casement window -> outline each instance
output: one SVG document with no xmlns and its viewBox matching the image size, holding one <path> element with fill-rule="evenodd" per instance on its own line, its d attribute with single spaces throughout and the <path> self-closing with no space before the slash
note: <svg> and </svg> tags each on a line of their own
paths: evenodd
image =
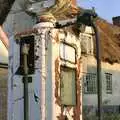
<svg viewBox="0 0 120 120">
<path fill-rule="evenodd" d="M 61 101 L 62 105 L 70 105 L 68 106 L 76 105 L 76 81 L 75 83 L 76 79 L 76 70 L 71 68 L 65 67 L 61 67 L 61 72 L 60 76 L 61 78 L 60 87 Z"/>
<path fill-rule="evenodd" d="M 106 81 L 106 93 L 108 94 L 112 94 L 112 74 L 108 73 L 105 73 Z"/>
<path fill-rule="evenodd" d="M 94 73 L 88 73 L 83 77 L 84 81 L 84 93 L 87 94 L 96 94 L 97 92 L 97 83 L 96 74 Z"/>
</svg>

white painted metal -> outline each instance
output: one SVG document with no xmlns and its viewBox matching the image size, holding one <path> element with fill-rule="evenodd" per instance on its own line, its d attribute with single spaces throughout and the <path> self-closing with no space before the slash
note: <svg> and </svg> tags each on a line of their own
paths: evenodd
<svg viewBox="0 0 120 120">
<path fill-rule="evenodd" d="M 31 13 L 34 13 L 41 14 L 39 13 L 46 9 L 54 5 L 55 4 L 55 0 L 17 0 L 17 2 L 18 8 L 19 8 Z"/>
<path fill-rule="evenodd" d="M 69 54 L 72 56 L 67 56 L 67 59 L 74 62 L 75 60 L 75 56 L 79 59 L 80 59 L 81 55 L 81 53 L 80 40 L 74 35 L 69 32 L 67 32 L 67 36 L 61 29 L 61 32 L 57 29 L 54 28 L 54 24 L 49 22 L 45 22 L 37 24 L 33 27 L 37 29 L 38 29 L 38 34 L 34 34 L 35 36 L 35 56 L 38 56 L 38 58 L 35 62 L 35 74 L 31 75 L 33 79 L 33 83 L 29 83 L 29 94 L 30 104 L 29 119 L 32 120 L 56 120 L 59 115 L 60 117 L 61 113 L 61 108 L 56 102 L 57 99 L 55 95 L 56 83 L 56 77 L 55 79 L 56 74 L 55 70 L 56 68 L 55 63 L 57 59 L 59 61 L 59 65 L 58 68 L 60 73 L 60 65 L 65 65 L 72 68 L 76 68 L 78 66 L 75 64 L 67 62 L 65 64 L 64 61 L 60 60 L 60 51 L 62 51 L 60 46 L 61 42 L 65 41 L 67 43 L 76 48 L 77 54 L 75 55 L 75 50 L 71 47 L 66 46 L 66 49 L 65 54 Z M 10 58 L 9 76 L 8 91 L 9 89 L 8 98 L 8 120 L 19 120 L 23 119 L 23 89 L 22 76 L 16 75 L 15 74 L 15 73 L 19 66 L 19 45 L 17 44 L 16 43 L 14 38 L 12 38 L 10 51 Z M 68 112 L 67 113 L 65 108 L 63 114 L 66 114 L 69 120 L 73 120 L 72 116 L 74 115 L 73 110 L 73 108 Z M 39 100 L 36 104 L 34 97 L 34 93 L 36 94 L 39 99 Z M 60 95 L 60 86 L 58 86 L 58 95 Z M 58 41 L 57 39 L 58 36 Z"/>
</svg>

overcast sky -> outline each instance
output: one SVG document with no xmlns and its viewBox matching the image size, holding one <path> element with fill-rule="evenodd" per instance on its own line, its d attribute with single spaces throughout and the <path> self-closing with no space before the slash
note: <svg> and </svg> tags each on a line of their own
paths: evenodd
<svg viewBox="0 0 120 120">
<path fill-rule="evenodd" d="M 79 6 L 86 8 L 90 8 L 95 7 L 96 11 L 100 17 L 101 17 L 105 19 L 110 22 L 112 22 L 112 17 L 116 16 L 120 16 L 120 0 L 77 0 Z"/>
</svg>

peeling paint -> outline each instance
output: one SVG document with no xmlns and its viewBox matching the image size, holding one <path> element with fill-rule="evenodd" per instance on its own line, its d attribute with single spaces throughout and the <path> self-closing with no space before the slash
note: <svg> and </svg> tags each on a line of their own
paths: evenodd
<svg viewBox="0 0 120 120">
<path fill-rule="evenodd" d="M 80 120 L 80 116 L 81 112 L 80 107 L 81 109 L 81 100 L 80 99 L 81 95 L 80 97 L 81 92 L 80 89 L 81 91 L 80 86 L 80 68 L 81 70 L 80 66 L 81 67 L 80 63 L 80 59 L 78 59 L 77 62 L 77 80 L 76 78 L 77 82 L 76 80 L 77 92 L 77 104 L 75 108 L 74 109 L 74 117 L 73 115 L 74 120 Z"/>
<path fill-rule="evenodd" d="M 63 40 L 67 40 L 65 41 L 70 43 L 69 44 L 75 45 L 77 50 L 77 54 L 78 54 L 80 55 L 77 55 L 77 63 L 74 65 L 67 63 L 63 63 L 65 62 L 61 61 L 59 57 L 56 58 L 55 63 L 55 96 L 56 100 L 55 103 L 57 107 L 57 104 L 60 108 L 59 115 L 57 117 L 58 120 L 66 120 L 64 119 L 73 120 L 80 120 L 81 112 L 82 114 L 81 109 L 81 93 L 80 82 L 81 84 L 80 77 L 81 67 L 80 54 L 78 53 L 80 53 L 80 49 L 77 48 L 80 47 L 78 43 L 77 45 L 78 40 L 77 42 L 73 39 L 75 39 L 74 35 L 73 37 L 69 37 L 72 35 L 70 34 L 69 34 L 65 32 L 64 34 L 63 30 L 61 33 L 60 31 L 60 35 L 58 34 L 60 40 L 61 41 L 57 43 L 60 44 L 60 42 Z M 62 64 L 67 65 L 69 68 L 69 66 L 74 68 L 75 66 L 76 70 L 76 88 L 77 92 L 76 90 L 77 98 L 77 103 L 75 107 L 73 106 L 69 107 L 71 106 L 64 106 L 61 104 L 60 91 L 60 67 Z M 72 40 L 70 39 L 73 38 Z"/>
<path fill-rule="evenodd" d="M 60 97 L 58 94 L 58 93 L 60 86 L 60 78 L 59 67 L 60 64 L 59 61 L 58 57 L 55 61 L 55 95 L 56 99 L 55 103 L 59 105 L 60 106 L 61 106 L 61 102 Z"/>
</svg>

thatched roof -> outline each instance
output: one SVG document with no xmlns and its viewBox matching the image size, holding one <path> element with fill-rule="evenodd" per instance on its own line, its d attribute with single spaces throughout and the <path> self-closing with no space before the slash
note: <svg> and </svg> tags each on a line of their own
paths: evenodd
<svg viewBox="0 0 120 120">
<path fill-rule="evenodd" d="M 108 62 L 112 64 L 113 63 L 120 63 L 120 27 L 115 26 L 102 19 L 99 18 L 97 21 L 97 24 L 100 36 L 101 46 L 101 56 L 103 61 Z"/>
<path fill-rule="evenodd" d="M 114 26 L 116 25 L 111 24 L 104 20 L 100 18 L 98 18 L 96 22 L 97 22 L 98 29 L 100 34 L 101 48 L 101 55 L 102 61 L 108 62 L 112 64 L 113 63 L 120 63 L 120 27 Z M 58 20 L 59 20 L 63 19 L 61 20 L 69 19 L 74 17 L 83 10 L 82 8 L 78 8 L 75 6 L 71 4 L 65 4 L 70 2 L 70 0 L 56 0 L 56 5 L 50 8 L 45 12 L 45 16 L 43 14 L 43 17 L 49 18 L 47 19 L 52 18 L 53 20 L 53 17 Z M 70 29 L 72 28 L 75 33 L 80 32 L 78 31 L 76 26 L 72 26 L 74 27 L 70 27 Z M 97 50 L 94 50 L 94 53 L 96 53 L 95 51 Z M 94 43 L 95 45 L 95 42 Z"/>
</svg>

